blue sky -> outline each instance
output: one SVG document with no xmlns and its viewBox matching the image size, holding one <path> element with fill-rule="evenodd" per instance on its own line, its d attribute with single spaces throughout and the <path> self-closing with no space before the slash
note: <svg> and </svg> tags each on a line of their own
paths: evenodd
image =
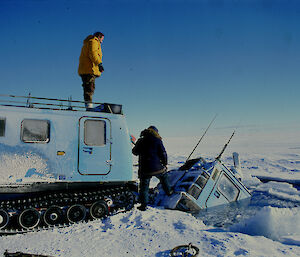
<svg viewBox="0 0 300 257">
<path fill-rule="evenodd" d="M 0 5 L 0 52 L 1 94 L 27 95 L 30 91 L 33 96 L 57 98 L 67 98 L 71 95 L 74 100 L 82 100 L 81 80 L 77 73 L 78 61 L 83 39 L 88 35 L 98 31 L 104 32 L 105 38 L 102 46 L 105 71 L 101 77 L 97 79 L 94 101 L 118 103 L 123 104 L 130 131 L 136 135 L 144 128 L 150 125 L 156 125 L 163 136 L 199 135 L 217 112 L 219 114 L 214 127 L 233 127 L 237 125 L 253 127 L 300 127 L 300 71 L 300 1 L 280 0 L 256 0 L 234 1 L 225 0 L 203 1 L 164 0 L 148 1 L 113 1 L 33 1 L 1 0 Z"/>
</svg>

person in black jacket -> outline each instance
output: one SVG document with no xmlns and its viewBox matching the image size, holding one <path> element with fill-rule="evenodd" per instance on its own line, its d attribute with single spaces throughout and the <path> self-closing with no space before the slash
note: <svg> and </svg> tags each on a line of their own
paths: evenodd
<svg viewBox="0 0 300 257">
<path fill-rule="evenodd" d="M 139 156 L 139 167 L 138 174 L 140 181 L 140 191 L 139 195 L 141 204 L 138 208 L 143 211 L 146 210 L 149 199 L 148 192 L 149 194 L 149 187 L 150 181 L 152 176 L 156 176 L 160 181 L 166 194 L 171 195 L 172 193 L 168 179 L 167 173 L 167 154 L 163 144 L 162 139 L 159 134 L 157 128 L 154 126 L 150 126 L 149 128 L 142 131 L 140 137 L 132 150 L 132 153 Z"/>
</svg>

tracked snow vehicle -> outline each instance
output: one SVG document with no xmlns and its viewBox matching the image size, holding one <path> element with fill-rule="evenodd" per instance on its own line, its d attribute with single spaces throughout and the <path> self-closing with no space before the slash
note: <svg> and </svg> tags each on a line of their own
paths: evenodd
<svg viewBox="0 0 300 257">
<path fill-rule="evenodd" d="M 234 166 L 230 169 L 221 161 L 221 157 L 236 132 L 234 131 L 230 138 L 223 148 L 220 154 L 213 161 L 207 162 L 204 158 L 200 157 L 195 159 L 189 159 L 203 138 L 209 128 L 216 117 L 215 116 L 184 164 L 178 169 L 169 171 L 169 178 L 174 192 L 171 196 L 167 196 L 164 192 L 161 184 L 158 184 L 156 192 L 155 203 L 156 205 L 163 206 L 167 208 L 190 212 L 197 212 L 203 209 L 226 204 L 232 202 L 251 198 L 251 194 L 242 182 L 241 169 L 239 157 L 238 153 L 233 153 Z"/>
<path fill-rule="evenodd" d="M 156 197 L 156 205 L 163 206 L 167 208 L 190 212 L 197 212 L 203 209 L 218 206 L 245 199 L 250 199 L 251 194 L 242 182 L 238 166 L 232 167 L 231 169 L 227 168 L 221 160 L 217 158 L 215 160 L 207 162 L 205 159 L 200 157 L 201 158 L 191 159 L 178 169 L 169 171 L 170 184 L 174 189 L 174 194 L 168 197 L 164 192 L 160 183 L 157 187 L 158 193 Z M 238 160 L 238 155 L 234 152 L 234 160 Z"/>
<path fill-rule="evenodd" d="M 39 226 L 49 226 L 61 224 L 78 222 L 83 220 L 100 218 L 111 213 L 132 209 L 134 202 L 132 191 L 136 189 L 133 180 L 131 148 L 130 138 L 121 105 L 104 103 L 93 103 L 98 106 L 88 111 L 83 107 L 85 102 L 68 100 L 18 96 L 0 95 L 0 230 L 26 230 L 35 228 Z"/>
</svg>

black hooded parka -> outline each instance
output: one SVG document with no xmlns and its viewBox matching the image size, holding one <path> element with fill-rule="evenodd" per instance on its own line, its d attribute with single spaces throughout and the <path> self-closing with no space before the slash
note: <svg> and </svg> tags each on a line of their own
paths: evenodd
<svg viewBox="0 0 300 257">
<path fill-rule="evenodd" d="M 138 140 L 135 146 L 132 150 L 132 153 L 139 156 L 139 178 L 145 178 L 160 174 L 166 171 L 167 159 L 167 154 L 165 149 L 161 138 L 157 131 L 149 128 L 142 131 L 141 136 Z"/>
</svg>

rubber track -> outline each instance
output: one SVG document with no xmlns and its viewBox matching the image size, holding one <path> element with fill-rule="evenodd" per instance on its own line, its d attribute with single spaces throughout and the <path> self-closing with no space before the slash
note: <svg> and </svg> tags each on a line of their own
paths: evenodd
<svg viewBox="0 0 300 257">
<path fill-rule="evenodd" d="M 0 202 L 0 209 L 3 209 L 9 212 L 15 213 L 10 217 L 10 221 L 6 229 L 0 230 L 0 235 L 6 235 L 19 234 L 43 230 L 47 229 L 68 227 L 74 224 L 85 223 L 93 219 L 89 214 L 88 209 L 90 205 L 99 200 L 110 199 L 112 200 L 112 205 L 110 206 L 108 216 L 109 216 L 132 209 L 135 203 L 135 198 L 132 191 L 126 186 L 117 186 L 117 187 L 106 189 L 88 190 L 84 190 L 69 192 L 64 192 L 45 194 L 38 197 L 24 199 L 4 201 Z M 58 206 L 65 210 L 70 206 L 76 204 L 80 204 L 86 207 L 87 211 L 87 216 L 85 220 L 77 223 L 70 223 L 66 222 L 62 224 L 52 226 L 48 226 L 44 223 L 42 215 L 46 209 L 53 205 Z M 39 225 L 35 228 L 31 229 L 25 229 L 20 226 L 12 226 L 11 222 L 18 218 L 19 213 L 28 208 L 34 208 L 40 212 L 41 216 Z"/>
</svg>

